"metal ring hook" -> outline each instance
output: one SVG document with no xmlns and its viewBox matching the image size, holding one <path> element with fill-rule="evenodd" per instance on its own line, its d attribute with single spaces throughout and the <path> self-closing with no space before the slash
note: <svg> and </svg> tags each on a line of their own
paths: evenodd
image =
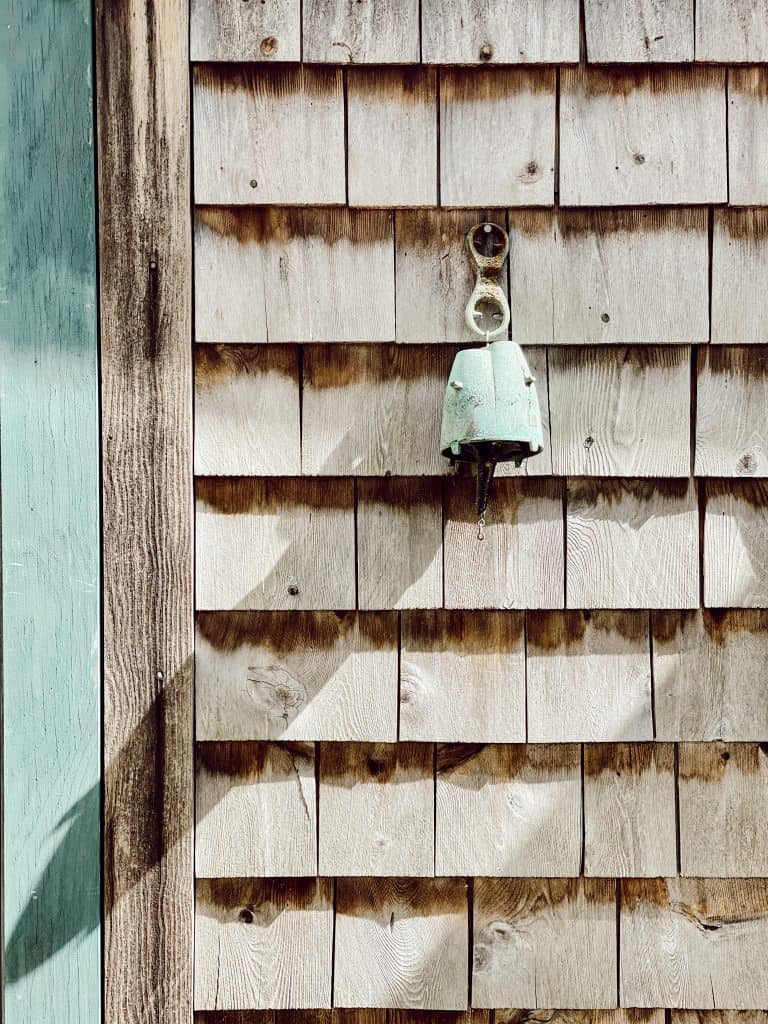
<svg viewBox="0 0 768 1024">
<path fill-rule="evenodd" d="M 506 230 L 490 222 L 474 226 L 466 235 L 466 245 L 476 271 L 476 282 L 465 311 L 465 321 L 469 330 L 483 338 L 488 343 L 507 334 L 510 321 L 510 312 L 507 298 L 499 282 L 499 277 L 509 250 L 509 241 Z M 491 329 L 487 326 L 490 319 L 496 325 Z M 485 253 L 479 251 L 478 244 L 487 249 Z"/>
</svg>

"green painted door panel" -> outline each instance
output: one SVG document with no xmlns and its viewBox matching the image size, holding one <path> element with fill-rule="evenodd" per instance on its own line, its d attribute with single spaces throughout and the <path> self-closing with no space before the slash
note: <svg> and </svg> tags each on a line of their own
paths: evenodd
<svg viewBox="0 0 768 1024">
<path fill-rule="evenodd" d="M 100 1019 L 100 636 L 98 391 L 91 9 L 85 0 L 0 0 L 0 487 L 2 538 L 3 721 L 5 1024 L 90 1024 Z"/>
</svg>

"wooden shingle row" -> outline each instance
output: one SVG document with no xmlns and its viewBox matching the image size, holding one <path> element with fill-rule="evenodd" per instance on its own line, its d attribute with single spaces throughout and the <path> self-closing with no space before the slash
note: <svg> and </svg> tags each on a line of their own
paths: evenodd
<svg viewBox="0 0 768 1024">
<path fill-rule="evenodd" d="M 195 354 L 195 471 L 198 476 L 254 475 L 285 476 L 441 476 L 450 472 L 449 462 L 439 452 L 439 437 L 444 395 L 456 346 L 361 345 L 303 346 L 198 345 Z M 542 414 L 545 450 L 516 469 L 512 463 L 498 466 L 498 476 L 683 477 L 687 476 L 757 478 L 768 476 L 768 448 L 763 421 L 768 401 L 768 347 L 703 347 L 694 353 L 688 346 L 648 347 L 586 347 L 526 348 L 526 357 L 535 378 Z"/>
<path fill-rule="evenodd" d="M 652 741 L 763 741 L 768 739 L 768 684 L 762 667 L 768 660 L 768 614 L 757 610 L 621 612 L 433 611 L 391 612 L 198 612 L 196 646 L 196 734 L 199 741 L 345 741 L 357 743 L 556 743 Z"/>
<path fill-rule="evenodd" d="M 768 867 L 768 744 L 681 743 L 514 745 L 357 744 L 203 743 L 197 746 L 195 871 L 198 877 L 434 876 L 660 877 L 678 873 L 687 877 L 765 877 Z"/>
<path fill-rule="evenodd" d="M 705 607 L 768 607 L 768 526 L 764 515 L 768 486 L 761 481 L 502 478 L 495 482 L 484 538 L 480 536 L 474 510 L 474 481 L 469 478 L 249 478 L 197 478 L 196 545 L 198 610 L 274 609 L 321 610 L 416 608 L 697 608 L 702 587 Z M 700 531 L 704 573 L 699 563 Z"/>
<path fill-rule="evenodd" d="M 483 220 L 493 220 L 510 229 L 509 279 L 504 278 L 512 312 L 510 337 L 521 344 L 625 344 L 768 343 L 768 293 L 762 285 L 768 272 L 768 210 L 715 209 L 711 236 L 707 209 L 463 210 L 385 210 L 209 207 L 197 209 L 195 237 L 196 341 L 208 343 L 360 342 L 454 343 L 470 338 L 463 313 L 474 283 L 463 243 L 467 230 Z"/>
<path fill-rule="evenodd" d="M 196 958 L 195 1001 L 197 1010 L 339 1007 L 404 1008 L 456 1011 L 467 1007 L 588 1008 L 641 1007 L 760 1009 L 768 1003 L 768 968 L 764 952 L 768 934 L 768 882 L 763 879 L 499 879 L 495 878 L 409 879 L 344 878 L 303 880 L 198 879 L 196 885 Z"/>
<path fill-rule="evenodd" d="M 768 68 L 685 67 L 603 71 L 592 69 L 532 69 L 334 68 L 199 65 L 194 70 L 195 198 L 198 204 L 349 205 L 353 207 L 514 206 L 594 206 L 712 204 L 757 205 L 768 201 L 765 133 L 768 126 Z"/>
<path fill-rule="evenodd" d="M 331 0 L 272 0 L 268 4 L 242 0 L 191 0 L 191 59 L 196 60 L 241 61 L 298 61 L 345 64 L 426 63 L 469 64 L 567 63 L 579 60 L 579 0 L 377 0 L 376 4 Z M 587 60 L 598 63 L 721 61 L 744 62 L 768 61 L 768 11 L 755 0 L 626 0 L 584 0 L 584 30 Z"/>
</svg>

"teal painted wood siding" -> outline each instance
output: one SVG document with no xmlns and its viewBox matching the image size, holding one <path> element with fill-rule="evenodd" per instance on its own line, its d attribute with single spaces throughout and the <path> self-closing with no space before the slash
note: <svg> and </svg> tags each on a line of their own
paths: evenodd
<svg viewBox="0 0 768 1024">
<path fill-rule="evenodd" d="M 2 511 L 3 723 L 5 1024 L 92 1024 L 100 1019 L 100 701 L 99 444 L 91 10 L 86 0 L 0 0 L 0 345 L 0 460 Z"/>
</svg>

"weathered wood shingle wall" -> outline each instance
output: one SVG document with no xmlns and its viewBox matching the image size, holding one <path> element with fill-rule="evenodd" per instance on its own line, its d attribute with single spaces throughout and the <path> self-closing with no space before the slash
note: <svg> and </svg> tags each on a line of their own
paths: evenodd
<svg viewBox="0 0 768 1024">
<path fill-rule="evenodd" d="M 196 1002 L 201 1024 L 343 1019 L 368 1024 L 439 1021 L 563 1021 L 587 1024 L 688 1024 L 694 1021 L 765 1024 L 768 1001 L 768 797 L 768 619 L 768 447 L 768 218 L 759 205 L 768 199 L 768 69 L 742 62 L 768 62 L 768 7 L 753 0 L 583 0 L 359 0 L 192 0 L 195 226 L 197 899 Z M 437 450 L 442 398 L 453 353 L 467 338 L 462 312 L 472 285 L 462 242 L 469 226 L 492 218 L 510 230 L 510 336 L 528 348 L 545 414 L 545 453 L 495 482 L 485 540 L 478 540 L 469 479 L 449 473 Z"/>
</svg>

